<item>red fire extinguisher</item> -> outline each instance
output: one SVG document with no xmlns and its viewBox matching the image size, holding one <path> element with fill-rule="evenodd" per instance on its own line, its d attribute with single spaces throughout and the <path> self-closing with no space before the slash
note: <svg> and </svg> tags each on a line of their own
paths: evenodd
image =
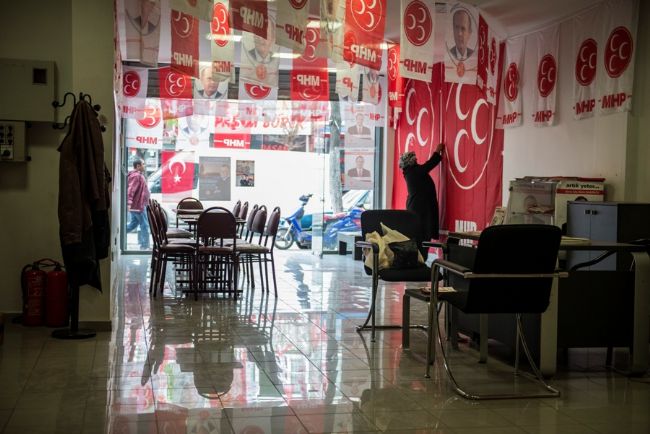
<svg viewBox="0 0 650 434">
<path fill-rule="evenodd" d="M 47 273 L 47 282 L 45 300 L 45 325 L 49 327 L 62 327 L 68 325 L 68 285 L 66 272 L 62 270 L 62 266 L 57 262 L 52 270 Z"/>
<path fill-rule="evenodd" d="M 68 319 L 68 293 L 67 276 L 60 263 L 49 259 L 41 259 L 24 267 L 22 271 L 21 280 L 23 295 L 23 324 L 27 326 L 40 326 L 45 324 L 50 327 L 66 326 Z M 54 268 L 46 273 L 42 268 Z"/>
<path fill-rule="evenodd" d="M 45 301 L 46 272 L 39 268 L 39 260 L 30 265 L 25 266 L 22 273 L 23 305 L 23 324 L 27 326 L 43 326 Z"/>
</svg>

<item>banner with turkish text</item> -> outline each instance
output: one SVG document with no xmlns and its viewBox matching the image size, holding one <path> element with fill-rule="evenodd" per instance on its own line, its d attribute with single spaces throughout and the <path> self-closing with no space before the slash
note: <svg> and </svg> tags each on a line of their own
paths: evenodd
<svg viewBox="0 0 650 434">
<path fill-rule="evenodd" d="M 533 92 L 533 111 L 532 115 L 534 125 L 541 127 L 554 125 L 556 116 L 556 93 L 558 85 L 557 82 L 559 77 L 558 68 L 559 34 L 559 24 L 539 32 L 534 36 L 537 44 L 536 81 L 536 88 Z"/>
<path fill-rule="evenodd" d="M 346 0 L 320 0 L 320 36 L 325 45 L 327 57 L 331 59 L 334 63 L 339 63 L 343 61 L 343 41 L 345 28 L 346 8 Z"/>
<path fill-rule="evenodd" d="M 199 51 L 199 20 L 191 16 L 176 10 L 171 10 L 171 68 L 176 71 L 191 76 L 198 77 Z"/>
<path fill-rule="evenodd" d="M 329 101 L 329 78 L 327 66 L 327 58 L 317 56 L 317 48 L 320 42 L 319 29 L 311 27 L 306 29 L 305 38 L 305 46 L 303 54 L 299 57 L 293 59 L 293 67 L 290 73 L 290 92 L 291 100 L 296 101 Z"/>
<path fill-rule="evenodd" d="M 434 46 L 435 0 L 401 0 L 400 52 L 399 65 L 399 71 L 402 77 L 415 79 L 430 82 L 432 78 L 432 71 L 434 63 Z"/>
<path fill-rule="evenodd" d="M 639 4 L 638 0 L 608 0 L 603 5 L 601 32 L 599 45 L 602 49 L 601 63 L 598 74 L 598 107 L 600 115 L 631 110 L 632 105 L 634 74 L 634 53 L 636 46 L 636 39 Z"/>
<path fill-rule="evenodd" d="M 477 33 L 479 16 L 478 11 L 475 7 L 461 2 L 448 3 L 448 18 L 446 19 L 447 27 L 445 35 L 445 74 L 444 78 L 445 82 L 476 84 L 477 76 L 478 38 Z"/>
<path fill-rule="evenodd" d="M 501 99 L 497 121 L 497 128 L 507 128 L 516 127 L 522 125 L 523 115 L 522 107 L 523 103 L 522 92 L 522 76 L 524 65 L 525 36 L 519 38 L 506 40 L 505 47 L 505 58 L 503 63 L 504 67 L 502 80 Z"/>
<path fill-rule="evenodd" d="M 162 169 L 161 176 L 161 190 L 164 202 L 177 202 L 185 197 L 192 196 L 192 190 L 194 189 L 195 169 L 195 154 L 190 152 L 161 151 L 161 165 Z"/>
<path fill-rule="evenodd" d="M 217 148 L 232 149 L 250 149 L 251 143 L 251 139 L 250 134 L 227 134 L 219 133 L 214 135 L 213 147 Z"/>
<path fill-rule="evenodd" d="M 157 149 L 163 148 L 163 121 L 160 100 L 156 99 L 146 99 L 142 109 L 138 111 L 138 117 L 132 117 L 127 119 L 125 125 L 124 138 L 126 147 Z"/>
<path fill-rule="evenodd" d="M 382 46 L 384 39 L 384 35 L 386 19 L 386 0 L 347 0 L 346 14 L 344 25 L 345 29 L 343 39 L 343 60 L 371 68 L 379 71 L 382 64 Z"/>
<path fill-rule="evenodd" d="M 229 17 L 228 0 L 215 0 L 210 30 L 212 42 L 210 45 L 212 66 L 212 76 L 215 81 L 233 80 L 235 72 L 234 59 L 234 51 L 235 43 L 232 37 L 233 36 Z"/>
<path fill-rule="evenodd" d="M 358 65 L 343 61 L 336 64 L 336 92 L 338 95 L 340 100 L 345 101 L 352 101 L 356 102 L 358 98 L 361 72 L 362 67 Z"/>
<path fill-rule="evenodd" d="M 148 79 L 148 69 L 128 66 L 122 66 L 122 86 L 120 112 L 122 118 L 134 118 L 141 117 L 141 112 L 144 108 L 147 95 Z"/>
<path fill-rule="evenodd" d="M 306 45 L 307 25 L 309 22 L 309 0 L 276 0 L 277 14 L 277 18 L 276 31 L 277 37 L 276 41 L 277 45 L 288 48 L 298 53 L 303 53 Z"/>
<path fill-rule="evenodd" d="M 118 30 L 122 36 L 120 39 L 121 43 L 122 60 L 137 61 L 149 66 L 157 66 L 160 42 L 161 14 L 161 5 L 160 0 L 143 1 L 139 0 L 121 0 L 117 3 L 119 13 L 121 17 L 118 21 Z"/>
<path fill-rule="evenodd" d="M 276 25 L 269 22 L 269 17 L 267 1 L 234 0 L 230 0 L 230 9 L 231 27 L 234 29 L 252 33 L 263 38 L 267 38 L 268 29 Z"/>
<path fill-rule="evenodd" d="M 489 103 L 496 105 L 497 84 L 498 66 L 499 62 L 500 42 L 482 15 L 479 15 L 479 22 L 477 80 L 477 84 L 486 97 Z"/>
<path fill-rule="evenodd" d="M 213 6 L 213 0 L 170 0 L 170 6 L 172 10 L 176 10 L 200 20 L 207 21 L 209 22 L 212 18 Z"/>
</svg>

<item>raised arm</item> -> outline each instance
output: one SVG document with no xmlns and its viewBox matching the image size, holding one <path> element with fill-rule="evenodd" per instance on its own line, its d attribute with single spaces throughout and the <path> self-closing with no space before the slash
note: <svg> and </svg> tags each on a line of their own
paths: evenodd
<svg viewBox="0 0 650 434">
<path fill-rule="evenodd" d="M 444 144 L 440 143 L 436 149 L 436 150 L 426 162 L 422 165 L 425 169 L 428 172 L 434 169 L 440 162 L 442 158 L 442 153 L 444 150 Z"/>
</svg>

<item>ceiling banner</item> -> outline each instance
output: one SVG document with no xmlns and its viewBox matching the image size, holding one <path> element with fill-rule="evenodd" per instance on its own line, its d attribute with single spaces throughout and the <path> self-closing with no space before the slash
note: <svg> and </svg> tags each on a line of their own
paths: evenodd
<svg viewBox="0 0 650 434">
<path fill-rule="evenodd" d="M 198 77 L 199 71 L 199 20 L 187 14 L 177 11 L 171 10 L 171 68 L 176 71 L 191 76 Z"/>
<path fill-rule="evenodd" d="M 170 5 L 171 9 L 176 10 L 200 20 L 208 21 L 212 20 L 213 0 L 170 0 Z"/>
<path fill-rule="evenodd" d="M 346 13 L 346 0 L 320 0 L 320 36 L 325 45 L 327 57 L 335 63 L 340 63 L 343 59 L 343 42 L 344 28 Z"/>
<path fill-rule="evenodd" d="M 492 104 L 496 104 L 498 68 L 499 62 L 500 42 L 481 14 L 479 20 L 477 79 L 477 84 L 486 97 L 487 101 Z"/>
<path fill-rule="evenodd" d="M 399 72 L 402 77 L 431 82 L 434 59 L 434 42 L 435 0 L 401 0 L 401 9 L 400 44 Z"/>
<path fill-rule="evenodd" d="M 556 116 L 556 94 L 558 85 L 559 71 L 558 59 L 559 45 L 559 24 L 539 32 L 535 35 L 537 46 L 536 88 L 533 92 L 533 109 L 532 118 L 535 126 L 550 126 L 554 125 Z"/>
<path fill-rule="evenodd" d="M 478 35 L 477 37 L 478 19 L 478 10 L 473 6 L 460 2 L 448 3 L 448 8 L 447 30 L 445 34 L 445 82 L 475 84 L 477 79 Z"/>
<path fill-rule="evenodd" d="M 303 53 L 305 46 L 305 40 L 309 18 L 309 0 L 276 0 L 277 12 L 277 21 L 276 28 L 277 38 L 276 43 L 281 46 L 288 48 L 298 53 Z M 318 25 L 317 21 L 313 22 Z"/>
<path fill-rule="evenodd" d="M 161 7 L 160 0 L 145 1 L 137 0 L 120 0 L 120 8 L 117 10 L 121 12 L 122 19 L 117 21 L 120 28 L 122 50 L 122 59 L 130 61 L 138 61 L 146 65 L 153 66 L 157 66 L 160 40 L 161 14 Z"/>
<path fill-rule="evenodd" d="M 212 20 L 210 24 L 211 41 L 210 46 L 212 66 L 212 76 L 215 81 L 233 80 L 235 75 L 234 56 L 234 51 L 235 43 L 232 37 L 233 33 L 229 23 L 230 19 L 228 0 L 215 0 Z"/>
<path fill-rule="evenodd" d="M 386 0 L 347 0 L 345 20 L 344 26 L 345 30 L 343 38 L 343 59 L 349 62 L 354 63 L 377 70 L 381 68 L 386 17 Z"/>
<path fill-rule="evenodd" d="M 317 56 L 317 47 L 320 41 L 319 33 L 319 29 L 311 27 L 307 29 L 305 36 L 305 50 L 302 56 L 293 59 L 293 67 L 290 73 L 290 82 L 291 100 L 296 101 L 329 101 L 329 79 L 327 65 L 327 58 Z"/>
<path fill-rule="evenodd" d="M 522 125 L 522 84 L 521 75 L 523 71 L 523 67 L 525 42 L 525 37 L 521 37 L 516 39 L 508 39 L 505 44 L 505 56 L 503 76 L 502 81 L 501 104 L 499 104 L 499 113 L 497 117 L 497 124 L 499 128 L 505 128 L 516 127 Z"/>
<path fill-rule="evenodd" d="M 263 38 L 267 37 L 268 27 L 274 27 L 274 24 L 269 23 L 269 18 L 267 1 L 234 0 L 230 0 L 231 26 L 234 29 L 252 33 Z"/>
</svg>

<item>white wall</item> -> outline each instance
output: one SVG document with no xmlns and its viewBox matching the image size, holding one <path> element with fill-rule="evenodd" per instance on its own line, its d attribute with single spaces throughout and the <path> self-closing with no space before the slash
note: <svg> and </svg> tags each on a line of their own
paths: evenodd
<svg viewBox="0 0 650 434">
<path fill-rule="evenodd" d="M 515 178 L 529 175 L 536 176 L 567 176 L 600 177 L 606 178 L 606 200 L 623 200 L 625 191 L 627 125 L 628 113 L 620 113 L 578 121 L 573 119 L 572 106 L 572 84 L 575 59 L 571 49 L 572 45 L 572 33 L 571 20 L 562 24 L 560 28 L 559 79 L 559 86 L 557 90 L 557 118 L 555 126 L 542 128 L 533 126 L 532 117 L 533 93 L 536 89 L 536 55 L 537 49 L 533 35 L 527 36 L 523 83 L 523 126 L 505 130 L 503 181 L 503 203 L 507 203 L 509 181 Z"/>
</svg>

